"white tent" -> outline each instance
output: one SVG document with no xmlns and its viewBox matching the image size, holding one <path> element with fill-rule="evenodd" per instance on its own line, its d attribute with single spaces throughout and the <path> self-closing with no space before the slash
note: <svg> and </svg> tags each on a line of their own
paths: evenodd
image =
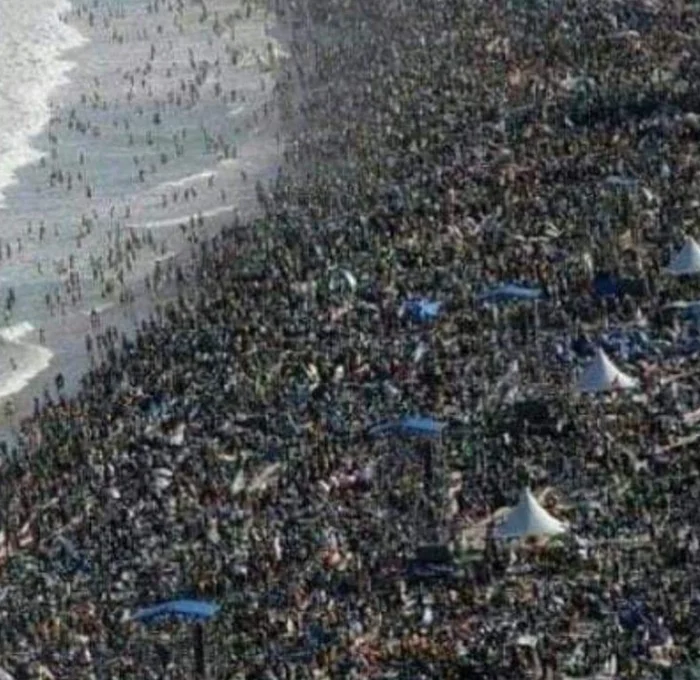
<svg viewBox="0 0 700 680">
<path fill-rule="evenodd" d="M 582 392 L 597 393 L 611 391 L 617 389 L 625 390 L 633 388 L 637 386 L 637 381 L 633 378 L 619 370 L 612 362 L 601 348 L 598 348 L 594 359 L 586 367 L 578 382 L 578 389 Z"/>
<path fill-rule="evenodd" d="M 518 505 L 509 512 L 501 524 L 495 526 L 494 535 L 498 538 L 521 538 L 541 536 L 553 536 L 567 532 L 567 525 L 553 517 L 538 503 L 528 488 L 525 488 L 521 494 Z"/>
<path fill-rule="evenodd" d="M 700 245 L 691 237 L 686 237 L 685 243 L 679 252 L 673 255 L 666 270 L 669 275 L 676 276 L 700 274 Z"/>
</svg>

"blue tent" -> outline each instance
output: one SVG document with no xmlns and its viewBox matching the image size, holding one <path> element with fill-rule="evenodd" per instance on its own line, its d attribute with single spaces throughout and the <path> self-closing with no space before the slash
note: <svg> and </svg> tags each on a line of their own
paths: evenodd
<svg viewBox="0 0 700 680">
<path fill-rule="evenodd" d="M 438 301 L 433 301 L 423 298 L 413 298 L 404 302 L 402 306 L 402 311 L 407 314 L 415 321 L 423 322 L 433 320 L 437 318 L 441 309 L 442 303 Z"/>
<path fill-rule="evenodd" d="M 413 416 L 409 416 L 395 421 L 385 421 L 374 426 L 369 430 L 369 434 L 376 437 L 392 434 L 409 437 L 420 437 L 430 439 L 439 439 L 443 431 L 446 426 L 445 422 L 435 420 L 429 417 Z"/>
<path fill-rule="evenodd" d="M 139 610 L 132 615 L 131 619 L 142 622 L 147 624 L 169 618 L 181 619 L 190 622 L 202 622 L 210 619 L 220 610 L 220 606 L 214 603 L 204 601 L 192 600 L 175 600 Z"/>
<path fill-rule="evenodd" d="M 485 291 L 477 297 L 477 301 L 484 302 L 503 303 L 519 301 L 533 301 L 543 298 L 543 292 L 541 288 L 537 287 L 528 287 L 516 284 L 500 284 Z"/>
</svg>

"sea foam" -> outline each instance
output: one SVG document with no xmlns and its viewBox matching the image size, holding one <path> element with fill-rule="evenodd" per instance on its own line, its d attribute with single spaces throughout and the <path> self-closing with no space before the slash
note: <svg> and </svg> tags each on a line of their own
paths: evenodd
<svg viewBox="0 0 700 680">
<path fill-rule="evenodd" d="M 29 322 L 23 322 L 0 330 L 0 399 L 4 399 L 22 390 L 39 374 L 49 367 L 53 354 L 48 348 L 20 341 L 36 329 Z"/>
<path fill-rule="evenodd" d="M 74 64 L 61 58 L 64 53 L 81 45 L 85 40 L 79 32 L 61 21 L 61 14 L 71 9 L 67 1 L 25 0 L 1 0 L 0 5 L 0 208 L 4 205 L 2 191 L 15 182 L 17 169 L 38 160 L 41 154 L 31 146 L 31 138 L 40 133 L 50 118 L 49 100 L 52 92 L 67 81 L 67 74 Z"/>
</svg>

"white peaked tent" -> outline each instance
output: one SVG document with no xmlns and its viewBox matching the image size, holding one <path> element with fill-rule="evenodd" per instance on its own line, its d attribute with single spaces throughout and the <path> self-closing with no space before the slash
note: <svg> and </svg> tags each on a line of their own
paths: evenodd
<svg viewBox="0 0 700 680">
<path fill-rule="evenodd" d="M 497 538 L 521 538 L 543 536 L 555 536 L 566 532 L 568 528 L 566 524 L 551 516 L 538 502 L 532 494 L 529 488 L 525 488 L 521 494 L 519 502 L 506 516 L 503 522 L 495 527 L 494 534 Z"/>
<path fill-rule="evenodd" d="M 597 348 L 595 357 L 586 367 L 578 382 L 578 388 L 580 392 L 597 393 L 611 391 L 616 389 L 625 390 L 633 388 L 637 386 L 637 380 L 619 370 L 612 362 L 601 348 Z"/>
<path fill-rule="evenodd" d="M 700 274 L 700 245 L 691 237 L 686 237 L 684 245 L 677 253 L 673 255 L 666 270 L 667 273 L 673 276 L 691 275 Z"/>
</svg>

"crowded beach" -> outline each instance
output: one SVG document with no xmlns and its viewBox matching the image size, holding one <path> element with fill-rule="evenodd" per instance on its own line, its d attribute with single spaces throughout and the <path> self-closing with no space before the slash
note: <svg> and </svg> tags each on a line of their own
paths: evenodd
<svg viewBox="0 0 700 680">
<path fill-rule="evenodd" d="M 698 660 L 697 473 L 700 246 L 697 242 L 698 105 L 695 80 L 697 13 L 693 4 L 645 1 L 539 2 L 307 0 L 272 7 L 287 37 L 288 58 L 278 69 L 274 93 L 286 140 L 283 166 L 273 184 L 256 186 L 259 211 L 255 220 L 206 220 L 177 277 L 132 338 L 111 326 L 94 328 L 100 349 L 77 394 L 67 394 L 59 381 L 38 400 L 34 415 L 16 420 L 20 443 L 3 450 L 0 664 L 10 677 L 25 678 L 631 678 L 696 677 Z"/>
</svg>

